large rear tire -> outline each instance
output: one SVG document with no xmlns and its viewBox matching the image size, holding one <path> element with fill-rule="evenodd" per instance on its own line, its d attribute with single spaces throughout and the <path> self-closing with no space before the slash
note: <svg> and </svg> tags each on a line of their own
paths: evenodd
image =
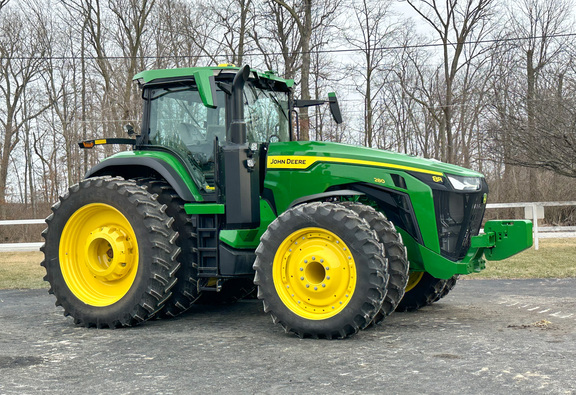
<svg viewBox="0 0 576 395">
<path fill-rule="evenodd" d="M 446 285 L 447 280 L 438 279 L 426 272 L 410 272 L 409 279 L 405 294 L 403 298 L 396 309 L 396 311 L 414 311 L 431 304 L 440 299 L 442 292 Z"/>
<path fill-rule="evenodd" d="M 72 316 L 76 324 L 87 327 L 118 327 L 135 325 L 152 317 L 163 305 L 176 281 L 175 274 L 179 266 L 176 259 L 180 250 L 175 244 L 178 234 L 171 229 L 173 219 L 165 213 L 165 206 L 161 204 L 143 188 L 130 181 L 119 178 L 98 177 L 84 180 L 72 187 L 52 208 L 53 213 L 46 219 L 48 227 L 43 233 L 45 244 L 42 249 L 46 257 L 42 264 L 46 269 L 45 280 L 50 283 L 50 292 L 56 296 L 56 305 L 64 307 L 64 314 Z"/>
<path fill-rule="evenodd" d="M 380 310 L 374 318 L 374 323 L 379 324 L 389 315 L 394 312 L 404 295 L 409 275 L 409 263 L 406 250 L 403 244 L 400 236 L 391 222 L 387 220 L 385 216 L 371 207 L 360 203 L 352 202 L 341 202 L 343 206 L 351 209 L 367 222 L 371 229 L 375 230 L 379 240 L 384 247 L 384 255 L 388 262 L 388 272 L 390 277 L 387 286 L 386 296 Z"/>
<path fill-rule="evenodd" d="M 355 333 L 369 325 L 380 308 L 384 299 L 388 280 L 387 267 L 382 248 L 375 234 L 355 212 L 338 204 L 318 202 L 297 206 L 285 212 L 269 225 L 256 251 L 257 257 L 254 266 L 256 273 L 254 282 L 258 287 L 258 298 L 263 300 L 264 310 L 272 316 L 274 322 L 283 326 L 286 332 L 292 332 L 301 337 L 326 338 L 344 338 Z"/>
<path fill-rule="evenodd" d="M 136 182 L 140 185 L 146 187 L 149 193 L 157 195 L 157 200 L 162 204 L 166 204 L 166 214 L 174 218 L 172 229 L 178 232 L 179 236 L 176 242 L 181 250 L 179 257 L 181 265 L 176 274 L 177 282 L 173 288 L 171 297 L 167 300 L 162 309 L 158 314 L 159 317 L 166 318 L 174 317 L 186 311 L 197 301 L 201 294 L 198 284 L 197 260 L 196 245 L 197 247 L 196 234 L 195 218 L 187 214 L 184 209 L 184 202 L 166 181 L 154 179 L 137 179 Z"/>
</svg>

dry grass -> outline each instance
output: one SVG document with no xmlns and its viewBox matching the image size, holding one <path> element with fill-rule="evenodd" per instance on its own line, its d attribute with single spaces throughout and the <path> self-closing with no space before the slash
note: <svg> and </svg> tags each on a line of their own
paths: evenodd
<svg viewBox="0 0 576 395">
<path fill-rule="evenodd" d="M 39 265 L 43 259 L 43 254 L 40 252 L 0 252 L 0 289 L 41 288 L 48 288 L 48 284 L 42 280 L 47 271 Z"/>
<path fill-rule="evenodd" d="M 532 248 L 503 261 L 487 262 L 487 269 L 480 273 L 467 276 L 472 279 L 501 278 L 509 279 L 514 278 L 557 278 L 576 277 L 576 238 L 569 239 L 548 239 L 540 240 L 540 248 L 537 252 Z M 39 288 L 48 288 L 48 284 L 42 280 L 46 270 L 39 265 L 43 258 L 43 254 L 39 252 L 15 252 L 11 253 L 3 252 L 0 256 L 0 289 Z"/>
<path fill-rule="evenodd" d="M 576 277 L 576 238 L 568 238 L 564 239 L 541 239 L 539 242 L 539 249 L 537 252 L 533 247 L 521 253 L 502 261 L 492 261 L 487 262 L 487 269 L 477 274 L 470 275 L 469 278 L 503 278 L 507 279 L 520 278 L 559 278 Z"/>
</svg>

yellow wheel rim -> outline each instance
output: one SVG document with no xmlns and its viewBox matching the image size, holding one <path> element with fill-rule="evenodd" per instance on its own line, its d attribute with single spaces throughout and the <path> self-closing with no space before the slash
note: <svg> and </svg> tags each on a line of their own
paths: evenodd
<svg viewBox="0 0 576 395">
<path fill-rule="evenodd" d="M 106 204 L 96 203 L 84 206 L 75 212 L 68 220 L 62 232 L 59 249 L 59 256 L 61 272 L 68 287 L 73 294 L 84 303 L 94 306 L 109 306 L 120 300 L 130 289 L 134 281 L 138 267 L 138 249 L 137 240 L 133 229 L 129 222 L 123 214 L 113 207 Z"/>
<path fill-rule="evenodd" d="M 407 292 L 414 288 L 420 281 L 422 278 L 424 274 L 424 272 L 411 272 L 409 273 L 409 277 L 405 290 L 405 292 Z"/>
<path fill-rule="evenodd" d="M 331 232 L 324 229 L 311 227 L 299 230 L 291 234 L 282 242 L 275 255 L 273 263 L 273 279 L 276 291 L 284 304 L 294 313 L 301 317 L 312 320 L 322 320 L 335 316 L 345 308 L 354 293 L 357 278 L 355 261 L 348 247 L 343 240 Z"/>
</svg>

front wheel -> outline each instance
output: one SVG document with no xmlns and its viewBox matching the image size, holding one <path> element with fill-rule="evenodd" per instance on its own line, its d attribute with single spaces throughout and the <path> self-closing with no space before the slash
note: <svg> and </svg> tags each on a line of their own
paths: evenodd
<svg viewBox="0 0 576 395">
<path fill-rule="evenodd" d="M 287 332 L 292 332 L 301 337 L 326 338 L 344 338 L 368 326 L 381 307 L 385 295 L 388 278 L 387 267 L 382 248 L 376 235 L 356 213 L 340 205 L 329 203 L 311 203 L 298 206 L 285 212 L 272 222 L 262 237 L 256 252 L 257 257 L 254 266 L 256 272 L 255 283 L 258 287 L 258 298 L 263 300 L 264 310 L 272 315 L 273 321 L 281 324 Z"/>
<path fill-rule="evenodd" d="M 162 307 L 176 281 L 175 274 L 180 264 L 175 260 L 180 250 L 175 244 L 178 234 L 171 229 L 172 218 L 166 215 L 164 206 L 145 190 L 131 181 L 118 178 L 99 177 L 84 180 L 70 188 L 67 194 L 52 208 L 53 212 L 46 220 L 48 227 L 44 232 L 45 244 L 42 249 L 46 257 L 42 263 L 47 273 L 45 280 L 51 284 L 50 292 L 56 296 L 56 304 L 64 307 L 64 314 L 72 316 L 76 324 L 88 327 L 117 327 L 134 325 L 151 317 Z"/>
<path fill-rule="evenodd" d="M 426 272 L 411 272 L 409 278 L 405 294 L 395 311 L 414 311 L 431 304 L 440 299 L 447 282 L 446 280 L 436 278 Z"/>
<path fill-rule="evenodd" d="M 389 315 L 393 313 L 403 297 L 409 276 L 409 263 L 406 250 L 402 242 L 401 236 L 397 232 L 392 223 L 388 221 L 384 215 L 370 206 L 355 202 L 341 202 L 342 205 L 356 212 L 376 233 L 380 242 L 384 248 L 384 255 L 388 263 L 389 280 L 388 282 L 386 296 L 380 310 L 374 319 L 374 324 L 379 324 Z"/>
</svg>

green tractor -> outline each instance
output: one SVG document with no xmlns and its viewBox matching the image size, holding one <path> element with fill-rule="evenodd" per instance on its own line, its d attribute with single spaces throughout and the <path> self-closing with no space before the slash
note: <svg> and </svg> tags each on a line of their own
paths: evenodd
<svg viewBox="0 0 576 395">
<path fill-rule="evenodd" d="M 193 304 L 235 300 L 245 296 L 257 286 L 257 295 L 274 321 L 300 337 L 344 338 L 380 321 L 396 310 L 414 310 L 438 300 L 451 290 L 459 275 L 483 270 L 486 260 L 501 260 L 532 246 L 530 221 L 488 221 L 479 236 L 489 187 L 481 174 L 453 165 L 386 151 L 326 142 L 295 141 L 294 108 L 328 104 L 337 123 L 342 121 L 334 93 L 325 100 L 294 100 L 292 92 L 293 81 L 282 79 L 272 73 L 224 65 L 214 67 L 143 71 L 134 77 L 141 88 L 144 108 L 140 135 L 128 128 L 131 137 L 82 141 L 82 149 L 102 144 L 130 144 L 133 149 L 115 154 L 96 165 L 54 205 L 43 234 L 46 276 L 57 303 L 78 325 L 97 328 L 131 326 L 154 317 L 173 317 L 189 309 Z"/>
</svg>

